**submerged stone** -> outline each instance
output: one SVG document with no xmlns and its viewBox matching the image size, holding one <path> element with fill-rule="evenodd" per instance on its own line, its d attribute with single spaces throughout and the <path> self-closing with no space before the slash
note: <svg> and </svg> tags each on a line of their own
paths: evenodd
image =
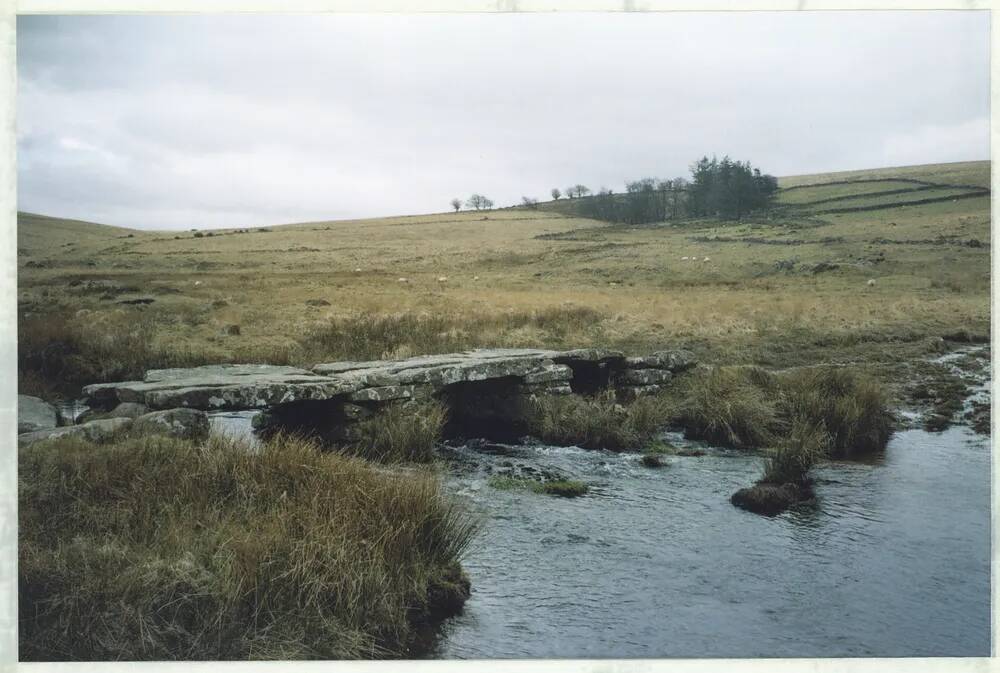
<svg viewBox="0 0 1000 673">
<path fill-rule="evenodd" d="M 57 426 L 58 420 L 56 408 L 39 398 L 25 395 L 18 395 L 17 421 L 19 434 L 51 429 Z"/>
</svg>

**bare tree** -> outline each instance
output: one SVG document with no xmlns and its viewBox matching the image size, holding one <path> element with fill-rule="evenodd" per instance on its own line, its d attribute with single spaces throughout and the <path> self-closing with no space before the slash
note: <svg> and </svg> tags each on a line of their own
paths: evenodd
<svg viewBox="0 0 1000 673">
<path fill-rule="evenodd" d="M 572 199 L 574 196 L 578 198 L 590 194 L 590 189 L 582 184 L 576 184 L 568 189 L 567 191 L 570 195 Z"/>
<path fill-rule="evenodd" d="M 553 188 L 551 191 L 551 195 L 554 201 L 555 200 L 559 200 L 559 199 L 562 195 L 561 191 L 557 188 Z"/>
<path fill-rule="evenodd" d="M 462 205 L 462 201 L 461 200 L 457 198 L 453 198 L 450 203 L 456 213 L 457 212 L 459 211 Z"/>
<path fill-rule="evenodd" d="M 493 201 L 486 197 L 478 194 L 472 194 L 466 202 L 466 207 L 474 209 L 478 211 L 484 209 L 488 210 L 492 208 L 494 204 Z"/>
<path fill-rule="evenodd" d="M 538 200 L 537 199 L 525 196 L 522 196 L 522 205 L 530 209 L 537 209 Z"/>
</svg>

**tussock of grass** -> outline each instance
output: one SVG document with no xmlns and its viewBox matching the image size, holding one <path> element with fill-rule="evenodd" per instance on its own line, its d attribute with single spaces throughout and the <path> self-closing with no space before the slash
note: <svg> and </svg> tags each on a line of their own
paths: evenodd
<svg viewBox="0 0 1000 673">
<path fill-rule="evenodd" d="M 359 456 L 373 460 L 392 462 L 407 461 L 425 463 L 433 460 L 435 445 L 441 440 L 448 413 L 446 405 L 436 400 L 391 404 L 375 415 L 359 421 L 351 431 L 350 447 L 346 450 Z"/>
<path fill-rule="evenodd" d="M 652 455 L 673 455 L 677 453 L 677 448 L 670 444 L 662 440 L 654 440 L 647 445 L 644 450 L 644 453 Z"/>
<path fill-rule="evenodd" d="M 764 474 L 760 482 L 773 484 L 804 483 L 807 479 L 808 471 L 820 460 L 828 454 L 831 438 L 822 424 L 803 421 L 797 421 L 792 427 L 788 435 L 782 438 L 768 453 Z"/>
<path fill-rule="evenodd" d="M 829 456 L 836 458 L 849 458 L 883 449 L 892 433 L 894 420 L 889 408 L 887 395 L 883 387 L 863 374 L 847 368 L 817 367 L 795 370 L 782 376 L 782 415 L 793 424 L 797 422 L 822 427 L 829 436 Z"/>
<path fill-rule="evenodd" d="M 847 368 L 827 367 L 802 368 L 779 374 L 773 374 L 756 367 L 721 367 L 689 376 L 673 395 L 676 407 L 672 421 L 684 428 L 687 436 L 734 448 L 764 448 L 785 440 L 796 424 L 822 427 L 829 436 L 829 456 L 846 458 L 883 449 L 893 429 L 893 417 L 889 410 L 888 396 L 883 387 L 865 375 Z"/>
<path fill-rule="evenodd" d="M 546 442 L 558 445 L 574 445 L 582 448 L 618 451 L 637 448 L 650 440 L 669 418 L 669 410 L 663 399 L 655 396 L 642 397 L 627 405 L 618 404 L 611 395 L 592 398 L 586 398 L 578 396 L 543 396 L 531 402 L 525 414 L 531 434 Z"/>
<path fill-rule="evenodd" d="M 549 481 L 539 481 L 522 477 L 494 475 L 488 481 L 489 486 L 497 490 L 510 491 L 526 490 L 537 493 L 553 495 L 564 497 L 577 497 L 586 494 L 590 488 L 584 483 L 579 481 L 562 479 Z"/>
<path fill-rule="evenodd" d="M 417 624 L 430 618 L 439 608 L 459 605 L 468 588 L 458 562 L 475 529 L 467 514 L 442 494 L 436 476 L 428 472 L 392 474 L 356 459 L 318 451 L 315 445 L 301 440 L 277 439 L 255 453 L 242 442 L 218 439 L 205 443 L 133 437 L 103 447 L 72 438 L 43 443 L 19 450 L 19 653 L 23 660 L 281 659 L 382 657 L 404 654 Z"/>
<path fill-rule="evenodd" d="M 674 412 L 673 421 L 683 427 L 688 438 L 705 440 L 718 445 L 739 448 L 749 448 L 765 446 L 772 441 L 778 427 L 777 384 L 772 374 L 755 367 L 719 367 L 709 371 L 701 370 L 686 378 L 677 395 L 679 402 Z"/>
</svg>

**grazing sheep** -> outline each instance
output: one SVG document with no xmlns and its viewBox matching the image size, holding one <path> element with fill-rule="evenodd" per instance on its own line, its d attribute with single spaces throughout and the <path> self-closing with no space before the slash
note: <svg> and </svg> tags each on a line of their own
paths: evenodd
<svg viewBox="0 0 1000 673">
<path fill-rule="evenodd" d="M 709 262 L 710 260 L 710 258 L 708 257 L 704 257 L 703 262 Z"/>
<path fill-rule="evenodd" d="M 479 276 L 474 276 L 473 279 L 474 281 L 478 281 L 479 280 Z"/>
<path fill-rule="evenodd" d="M 440 283 L 442 283 L 447 282 L 448 278 L 444 276 L 440 276 L 442 277 L 438 277 L 437 281 Z"/>
<path fill-rule="evenodd" d="M 357 268 L 353 271 L 357 272 L 355 273 L 359 273 L 363 270 L 361 268 Z"/>
<path fill-rule="evenodd" d="M 402 283 L 406 283 L 409 282 L 407 278 L 403 277 L 398 278 L 398 282 Z"/>
<path fill-rule="evenodd" d="M 877 284 L 876 283 L 875 279 L 869 279 L 867 282 L 867 286 L 872 287 L 873 287 Z"/>
<path fill-rule="evenodd" d="M 688 261 L 689 259 L 689 257 L 688 256 L 684 256 L 680 259 L 683 261 Z"/>
</svg>

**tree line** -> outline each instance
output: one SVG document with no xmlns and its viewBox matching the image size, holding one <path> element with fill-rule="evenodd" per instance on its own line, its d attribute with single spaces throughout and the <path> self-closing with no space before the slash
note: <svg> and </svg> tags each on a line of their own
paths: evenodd
<svg viewBox="0 0 1000 673">
<path fill-rule="evenodd" d="M 668 179 L 647 178 L 626 182 L 625 191 L 620 194 L 604 187 L 592 195 L 588 186 L 580 184 L 571 185 L 563 191 L 555 187 L 549 192 L 554 202 L 564 197 L 581 200 L 574 210 L 581 216 L 608 221 L 635 224 L 654 222 L 681 217 L 717 217 L 723 219 L 739 219 L 753 212 L 766 209 L 772 205 L 778 189 L 777 177 L 763 173 L 748 161 L 735 161 L 726 156 L 721 160 L 704 156 L 690 166 L 691 177 Z M 466 208 L 476 210 L 491 209 L 494 201 L 474 193 L 465 203 Z M 524 195 L 521 205 L 532 209 L 537 208 L 538 200 Z M 462 208 L 462 201 L 457 198 L 450 202 L 456 212 Z"/>
</svg>

